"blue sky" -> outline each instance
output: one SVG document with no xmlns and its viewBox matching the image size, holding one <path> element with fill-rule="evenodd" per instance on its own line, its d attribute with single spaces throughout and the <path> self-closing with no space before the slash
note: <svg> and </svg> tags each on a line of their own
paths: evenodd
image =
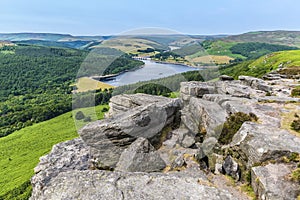
<svg viewBox="0 0 300 200">
<path fill-rule="evenodd" d="M 300 30 L 300 11 L 300 0 L 193 0 L 85 0 L 22 0 L 0 0 L 0 32 L 42 32 L 69 33 L 75 35 L 106 35 L 115 34 L 133 29 L 147 27 L 158 27 L 172 29 L 181 33 L 198 34 L 207 34 L 240 33 L 258 30 Z"/>
</svg>

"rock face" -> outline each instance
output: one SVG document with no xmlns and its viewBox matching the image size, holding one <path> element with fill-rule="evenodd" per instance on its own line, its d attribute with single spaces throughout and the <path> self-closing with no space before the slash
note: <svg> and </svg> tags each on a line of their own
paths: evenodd
<svg viewBox="0 0 300 200">
<path fill-rule="evenodd" d="M 220 190 L 214 187 L 199 184 L 199 177 L 192 177 L 188 175 L 175 173 L 169 174 L 164 174 L 158 173 L 154 174 L 144 173 L 124 173 L 103 171 L 97 170 L 99 171 L 84 171 L 86 172 L 73 171 L 65 172 L 58 175 L 43 191 L 41 195 L 33 197 L 31 200 L 55 200 L 68 199 L 72 200 L 79 199 L 90 199 L 113 200 L 131 200 L 135 199 L 144 200 L 185 199 L 190 199 L 201 200 L 205 199 L 218 200 L 232 200 L 236 199 L 232 195 L 225 191 Z"/>
<path fill-rule="evenodd" d="M 66 172 L 72 170 L 85 171 L 89 169 L 90 163 L 90 157 L 89 149 L 84 142 L 80 139 L 75 139 L 55 145 L 50 153 L 40 158 L 40 162 L 37 167 L 34 168 L 35 174 L 31 180 L 32 185 L 34 189 L 32 194 L 33 198 L 31 199 L 38 199 L 40 198 L 35 198 L 40 196 L 43 189 L 45 187 L 58 175 L 63 172 Z"/>
<path fill-rule="evenodd" d="M 106 169 L 114 168 L 116 165 L 122 152 L 139 137 L 143 137 L 149 139 L 150 143 L 157 144 L 159 143 L 163 130 L 168 127 L 172 126 L 176 123 L 177 113 L 181 106 L 180 99 L 156 98 L 150 95 L 148 95 L 152 101 L 152 99 L 156 99 L 157 102 L 142 106 L 138 106 L 125 112 L 119 114 L 109 119 L 94 122 L 81 129 L 79 133 L 84 142 L 91 148 L 91 153 L 95 161 L 95 165 L 99 168 Z M 134 95 L 136 96 L 141 97 L 138 95 Z"/>
<path fill-rule="evenodd" d="M 222 76 L 219 81 L 206 83 L 198 82 L 187 82 L 181 83 L 181 99 L 173 99 L 143 94 L 121 95 L 111 98 L 109 111 L 104 120 L 93 122 L 81 129 L 79 134 L 81 138 L 62 143 L 54 146 L 50 154 L 41 158 L 31 182 L 33 186 L 32 200 L 41 199 L 99 199 L 104 200 L 109 199 L 200 199 L 231 199 L 244 200 L 249 199 L 236 188 L 227 183 L 223 174 L 229 175 L 239 182 L 251 184 L 258 198 L 263 200 L 284 199 L 295 199 L 299 194 L 299 183 L 291 182 L 288 178 L 291 172 L 300 162 L 294 157 L 300 153 L 300 138 L 290 130 L 283 129 L 285 122 L 282 118 L 289 113 L 293 115 L 300 112 L 299 104 L 290 102 L 300 102 L 299 98 L 293 98 L 289 96 L 293 87 L 297 86 L 293 80 L 283 80 L 276 77 L 268 81 L 242 75 L 238 80 L 234 80 L 230 77 Z M 238 111 L 258 118 L 258 122 L 248 122 L 233 124 L 235 131 L 239 128 L 228 145 L 223 145 L 218 142 L 225 121 L 231 120 Z M 248 183 L 247 174 L 251 171 L 252 181 Z M 291 158 L 288 163 L 281 163 Z"/>
<path fill-rule="evenodd" d="M 223 173 L 227 174 L 227 175 L 231 176 L 237 180 L 241 179 L 240 178 L 240 171 L 238 163 L 234 161 L 234 160 L 231 156 L 227 156 L 223 163 L 222 168 Z"/>
<path fill-rule="evenodd" d="M 240 129 L 234 136 L 230 145 L 230 147 L 236 150 L 242 154 L 246 155 L 248 162 L 247 164 L 249 168 L 256 163 L 260 163 L 269 160 L 275 160 L 280 158 L 284 156 L 290 156 L 293 152 L 300 153 L 300 138 L 293 135 L 288 132 L 288 131 L 267 125 L 264 125 L 251 122 L 245 122 Z"/>
<path fill-rule="evenodd" d="M 151 172 L 162 171 L 166 166 L 165 162 L 164 162 L 160 156 L 155 150 L 155 148 L 151 145 L 147 139 L 143 138 L 139 138 L 129 146 L 121 155 L 118 163 L 117 164 L 116 170 L 120 171 L 135 172 Z"/>
<path fill-rule="evenodd" d="M 288 200 L 297 199 L 297 197 L 300 193 L 300 189 L 299 184 L 292 182 L 288 180 L 288 176 L 291 172 L 291 166 L 283 164 L 269 164 L 265 166 L 252 167 L 252 186 L 254 190 L 258 195 L 259 199 L 266 200 Z"/>
</svg>

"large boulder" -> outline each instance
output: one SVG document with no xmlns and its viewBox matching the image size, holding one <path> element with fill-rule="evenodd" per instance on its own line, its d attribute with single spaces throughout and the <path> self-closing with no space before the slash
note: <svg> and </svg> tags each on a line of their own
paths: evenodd
<svg viewBox="0 0 300 200">
<path fill-rule="evenodd" d="M 255 164 L 264 162 L 270 160 L 275 160 L 280 158 L 284 156 L 290 156 L 293 152 L 300 153 L 300 138 L 295 136 L 291 134 L 286 130 L 273 127 L 269 125 L 259 124 L 252 122 L 245 122 L 239 130 L 234 136 L 230 145 L 229 146 L 241 154 L 244 154 L 247 158 L 247 163 L 248 169 Z"/>
<path fill-rule="evenodd" d="M 118 163 L 117 164 L 116 169 L 117 171 L 138 172 L 153 172 L 162 171 L 166 166 L 165 162 L 162 159 L 158 153 L 155 149 L 149 142 L 147 139 L 143 138 L 139 138 L 133 142 L 121 155 Z"/>
<path fill-rule="evenodd" d="M 177 99 L 162 98 L 162 101 L 148 104 L 144 106 L 139 106 L 131 109 L 118 115 L 116 115 L 111 118 L 94 122 L 87 125 L 79 131 L 81 137 L 90 148 L 92 157 L 97 168 L 106 169 L 113 169 L 117 163 L 122 152 L 139 137 L 147 138 L 154 147 L 158 147 L 162 144 L 161 138 L 162 134 L 166 128 L 173 126 L 176 124 L 179 109 L 181 108 L 181 101 Z M 151 99 L 153 97 L 149 95 Z"/>
<path fill-rule="evenodd" d="M 284 164 L 270 164 L 263 166 L 253 167 L 251 172 L 252 186 L 259 199 L 264 200 L 296 200 L 298 195 L 300 195 L 300 189 L 299 184 L 289 181 L 288 178 L 292 171 L 292 167 L 288 165 Z"/>
<path fill-rule="evenodd" d="M 182 122 L 189 130 L 195 134 L 201 133 L 201 132 L 205 131 L 206 137 L 213 137 L 218 138 L 221 133 L 223 125 L 226 120 L 227 114 L 225 110 L 221 107 L 217 103 L 200 99 L 194 97 L 190 97 L 189 105 L 184 108 L 182 112 L 182 117 L 181 115 Z"/>
<path fill-rule="evenodd" d="M 98 170 L 94 171 L 86 171 L 82 172 L 76 171 L 70 171 L 62 173 L 53 179 L 46 187 L 42 188 L 40 193 L 38 194 L 34 192 L 30 200 L 58 200 L 67 199 L 71 200 L 80 199 L 122 200 L 131 200 L 135 199 L 144 200 L 184 199 L 190 199 L 201 200 L 205 199 L 218 200 L 232 200 L 237 198 L 231 195 L 230 192 L 224 190 L 220 190 L 216 188 L 206 180 L 204 180 L 199 177 L 181 173 L 171 173 L 167 174 L 157 173 L 130 173 L 112 172 Z"/>
<path fill-rule="evenodd" d="M 110 109 L 106 116 L 108 118 L 125 112 L 136 107 L 148 105 L 154 103 L 162 103 L 162 104 L 170 101 L 170 99 L 166 97 L 152 95 L 137 93 L 139 94 L 125 94 L 114 96 L 111 98 L 109 103 Z"/>
</svg>

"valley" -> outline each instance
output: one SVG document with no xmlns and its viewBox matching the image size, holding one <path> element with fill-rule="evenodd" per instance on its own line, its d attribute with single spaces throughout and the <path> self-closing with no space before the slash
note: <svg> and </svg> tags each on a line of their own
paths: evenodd
<svg viewBox="0 0 300 200">
<path fill-rule="evenodd" d="M 263 91 L 262 104 L 273 106 L 274 101 L 282 101 L 281 97 L 288 98 L 299 98 L 300 54 L 299 32 L 277 31 L 268 32 L 254 32 L 237 35 L 220 35 L 212 36 L 190 35 L 164 35 L 114 36 L 74 36 L 66 34 L 33 34 L 29 33 L 17 34 L 0 34 L 0 114 L 0 199 L 27 199 L 31 194 L 30 178 L 34 175 L 33 169 L 38 163 L 40 157 L 50 152 L 52 145 L 79 137 L 77 131 L 89 123 L 103 118 L 106 111 L 112 112 L 108 105 L 116 95 L 141 93 L 176 98 L 185 93 L 180 91 L 181 83 L 192 81 L 205 82 L 209 85 L 217 84 L 223 78 L 232 81 L 238 80 L 240 76 L 251 76 L 271 80 L 270 84 L 277 93 Z M 299 103 L 286 101 L 286 106 L 279 109 L 288 110 L 282 114 L 282 127 L 299 138 L 299 130 L 291 129 L 291 123 L 295 120 Z M 90 77 L 108 76 L 114 74 L 119 74 L 113 80 L 96 81 Z M 140 61 L 133 59 L 137 56 L 149 59 Z M 289 79 L 284 86 L 279 84 L 282 79 Z M 193 86 L 189 86 L 189 92 L 193 92 Z"/>
</svg>

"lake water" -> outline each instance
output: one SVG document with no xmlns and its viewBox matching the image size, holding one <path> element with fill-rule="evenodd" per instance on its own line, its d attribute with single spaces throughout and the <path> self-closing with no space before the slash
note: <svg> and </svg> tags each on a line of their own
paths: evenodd
<svg viewBox="0 0 300 200">
<path fill-rule="evenodd" d="M 104 81 L 103 82 L 107 83 L 114 86 L 120 86 L 134 83 L 142 81 L 144 81 L 161 78 L 165 77 L 184 72 L 191 71 L 200 70 L 198 69 L 181 65 L 156 63 L 156 62 L 151 61 L 144 61 L 145 63 L 144 67 L 141 68 L 134 71 L 127 72 L 120 75 L 115 78 L 114 80 Z"/>
</svg>

